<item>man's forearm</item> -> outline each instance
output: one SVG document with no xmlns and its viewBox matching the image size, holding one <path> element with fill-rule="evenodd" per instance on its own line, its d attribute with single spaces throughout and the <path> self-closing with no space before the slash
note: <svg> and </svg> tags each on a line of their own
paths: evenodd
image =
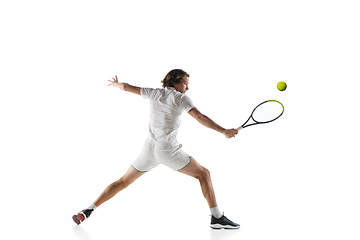
<svg viewBox="0 0 360 240">
<path fill-rule="evenodd" d="M 205 115 L 201 115 L 201 118 L 200 116 L 198 120 L 203 126 L 204 124 L 204 126 L 219 132 L 222 133 L 223 133 L 225 129 L 217 124 L 215 122 Z"/>
<path fill-rule="evenodd" d="M 134 93 L 138 95 L 142 95 L 140 93 L 140 87 L 133 86 L 127 83 L 123 83 L 124 85 L 122 89 L 120 86 L 120 90 L 121 89 L 128 92 Z"/>
</svg>

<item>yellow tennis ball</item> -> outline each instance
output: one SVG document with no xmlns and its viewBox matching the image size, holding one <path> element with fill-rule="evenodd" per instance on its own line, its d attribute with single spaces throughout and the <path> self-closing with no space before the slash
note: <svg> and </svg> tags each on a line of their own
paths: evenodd
<svg viewBox="0 0 360 240">
<path fill-rule="evenodd" d="M 287 84 L 285 82 L 281 81 L 277 84 L 277 88 L 279 91 L 283 91 L 287 88 Z"/>
</svg>

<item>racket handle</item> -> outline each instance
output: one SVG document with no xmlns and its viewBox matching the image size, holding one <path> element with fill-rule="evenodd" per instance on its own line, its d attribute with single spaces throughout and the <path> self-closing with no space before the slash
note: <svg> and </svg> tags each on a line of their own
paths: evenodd
<svg viewBox="0 0 360 240">
<path fill-rule="evenodd" d="M 239 131 L 244 128 L 242 126 L 238 128 L 235 130 Z"/>
</svg>

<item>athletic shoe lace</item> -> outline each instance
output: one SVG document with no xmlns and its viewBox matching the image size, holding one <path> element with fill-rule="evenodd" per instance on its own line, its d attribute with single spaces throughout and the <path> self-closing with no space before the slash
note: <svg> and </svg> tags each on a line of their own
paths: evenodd
<svg viewBox="0 0 360 240">
<path fill-rule="evenodd" d="M 225 216 L 223 216 L 225 220 L 230 221 L 228 222 L 235 223 L 229 219 Z"/>
</svg>

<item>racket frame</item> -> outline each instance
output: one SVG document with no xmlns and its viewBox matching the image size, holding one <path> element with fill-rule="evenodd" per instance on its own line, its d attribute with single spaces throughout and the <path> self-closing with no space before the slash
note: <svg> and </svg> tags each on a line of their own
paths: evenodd
<svg viewBox="0 0 360 240">
<path fill-rule="evenodd" d="M 268 100 L 261 103 L 255 107 L 250 116 L 244 124 L 238 128 L 237 127 L 237 131 L 239 131 L 246 127 L 248 127 L 254 125 L 260 124 L 269 123 L 276 120 L 277 119 L 282 115 L 284 111 L 284 107 L 282 103 L 276 100 Z M 253 117 L 253 114 L 258 107 L 267 102 L 275 102 L 279 103 L 282 107 L 282 111 L 280 115 L 273 119 L 269 121 L 261 122 L 256 121 Z M 251 119 L 255 122 L 248 125 L 245 124 Z"/>
</svg>

